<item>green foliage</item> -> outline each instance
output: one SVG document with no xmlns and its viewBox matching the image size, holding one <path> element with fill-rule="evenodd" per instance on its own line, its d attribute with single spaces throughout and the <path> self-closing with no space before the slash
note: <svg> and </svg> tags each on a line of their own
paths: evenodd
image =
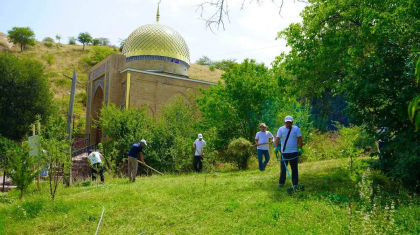
<svg viewBox="0 0 420 235">
<path fill-rule="evenodd" d="M 126 39 L 119 39 L 119 44 L 120 42 L 119 47 L 119 51 L 122 52 L 123 50 L 124 44 L 125 46 Z"/>
<path fill-rule="evenodd" d="M 68 40 L 68 44 L 71 45 L 76 45 L 76 38 L 74 37 L 69 37 Z"/>
<path fill-rule="evenodd" d="M 126 158 L 129 151 L 133 143 L 138 143 L 141 139 L 145 139 L 149 142 L 153 123 L 153 119 L 147 116 L 145 108 L 133 109 L 126 110 L 123 112 L 112 103 L 101 110 L 101 116 L 99 122 L 97 123 L 101 128 L 103 134 L 109 137 L 109 141 L 104 142 L 103 146 L 106 165 L 111 166 L 116 173 L 120 172 L 118 168 L 122 162 L 124 158 Z M 148 145 L 145 150 L 150 147 Z"/>
<path fill-rule="evenodd" d="M 383 151 L 380 161 L 387 165 L 396 165 L 393 159 L 401 159 L 409 155 L 416 159 L 420 159 L 418 153 L 413 155 L 408 154 L 409 150 L 391 142 L 398 141 L 398 137 L 415 140 L 407 136 L 413 135 L 414 128 L 407 118 L 407 104 L 420 93 L 420 88 L 414 79 L 414 72 L 419 54 L 416 49 L 420 38 L 417 30 L 420 26 L 419 1 L 407 0 L 402 1 L 392 0 L 378 1 L 374 0 L 364 1 L 329 1 L 313 0 L 301 14 L 303 19 L 302 23 L 291 24 L 287 29 L 279 33 L 279 38 L 285 38 L 291 49 L 290 53 L 283 57 L 278 58 L 283 67 L 294 77 L 299 85 L 301 96 L 310 97 L 322 94 L 325 90 L 330 90 L 335 94 L 342 94 L 345 98 L 348 105 L 346 111 L 357 125 L 363 124 L 366 131 L 372 134 L 375 128 L 386 127 L 392 135 L 383 136 L 382 140 L 387 143 L 387 150 Z M 396 172 L 402 169 L 386 167 L 388 173 L 397 177 Z M 412 146 L 419 145 L 417 140 L 408 144 Z M 406 165 L 409 169 L 415 165 Z"/>
<path fill-rule="evenodd" d="M 94 66 L 95 65 L 104 59 L 111 54 L 116 54 L 117 52 L 107 46 L 93 46 L 89 52 L 89 54 L 88 54 L 83 57 L 82 57 L 81 61 L 86 63 L 90 66 Z"/>
<path fill-rule="evenodd" d="M 420 128 L 420 95 L 416 97 L 410 102 L 408 109 L 408 115 L 410 120 L 415 126 L 416 131 L 418 131 Z M 420 58 L 417 62 L 415 70 L 415 74 L 417 82 L 418 83 L 420 79 Z"/>
<path fill-rule="evenodd" d="M 57 33 L 56 38 L 58 41 L 59 44 L 62 37 L 60 36 L 62 35 L 58 35 Z"/>
<path fill-rule="evenodd" d="M 211 66 L 210 65 L 212 64 L 212 60 L 208 57 L 207 56 L 203 56 L 197 60 L 196 61 L 195 63 L 199 65 Z"/>
<path fill-rule="evenodd" d="M 228 152 L 229 156 L 227 160 L 237 166 L 239 170 L 246 170 L 248 167 L 248 161 L 250 157 L 253 145 L 252 146 L 251 142 L 243 138 L 239 138 L 231 141 L 228 147 Z"/>
<path fill-rule="evenodd" d="M 44 45 L 49 48 L 51 48 L 53 46 L 54 42 L 53 38 L 49 37 L 47 37 L 43 39 Z"/>
<path fill-rule="evenodd" d="M 15 145 L 10 146 L 7 152 L 7 157 L 8 159 L 6 168 L 7 170 L 6 175 L 11 178 L 13 183 L 17 186 L 17 188 L 20 192 L 20 198 L 23 198 L 23 193 L 33 181 L 38 174 L 39 174 L 39 170 L 35 170 L 34 165 L 39 162 L 39 158 L 36 156 L 30 156 L 29 153 L 30 150 L 27 142 L 23 142 L 21 146 Z"/>
<path fill-rule="evenodd" d="M 49 82 L 44 72 L 44 67 L 42 63 L 36 60 L 28 59 L 21 59 L 16 56 L 9 53 L 0 53 L 0 108 L 0 134 L 5 137 L 14 140 L 20 140 L 28 131 L 29 125 L 35 121 L 38 114 L 45 121 L 52 110 L 52 95 L 49 89 Z"/>
<path fill-rule="evenodd" d="M 84 51 L 85 45 L 89 45 L 88 44 L 92 43 L 93 39 L 91 35 L 87 32 L 83 32 L 79 34 L 77 39 L 81 44 L 82 42 L 83 48 Z"/>
<path fill-rule="evenodd" d="M 13 147 L 15 143 L 11 140 L 0 136 L 0 167 L 1 169 L 5 169 L 7 162 L 7 151 Z"/>
<path fill-rule="evenodd" d="M 54 54 L 46 53 L 48 54 L 44 54 L 40 57 L 43 59 L 50 65 L 54 64 L 55 62 L 54 58 Z"/>
<path fill-rule="evenodd" d="M 35 44 L 35 35 L 33 31 L 28 27 L 13 27 L 13 29 L 8 31 L 8 35 L 9 41 L 14 43 L 15 44 L 20 44 L 21 48 L 21 52 L 27 46 L 34 46 Z"/>
<path fill-rule="evenodd" d="M 43 128 L 42 133 L 40 140 L 41 145 L 44 151 L 42 153 L 42 164 L 44 167 L 48 167 L 48 178 L 49 184 L 50 194 L 52 201 L 54 201 L 56 193 L 58 186 L 61 181 L 61 176 L 64 176 L 71 168 L 72 163 L 71 158 L 71 147 L 69 143 L 68 136 L 66 129 L 66 121 L 62 115 L 58 115 L 54 116 L 50 116 Z"/>
<path fill-rule="evenodd" d="M 211 71 L 213 71 L 216 69 L 227 71 L 225 70 L 232 68 L 239 63 L 236 62 L 236 59 L 225 59 L 218 61 L 214 61 L 210 59 L 210 58 L 206 56 L 203 56 L 197 60 L 196 61 L 195 63 L 199 65 L 203 65 L 208 66 Z"/>
<path fill-rule="evenodd" d="M 92 45 L 97 46 L 109 46 L 109 39 L 105 38 L 96 38 L 92 40 Z"/>
</svg>

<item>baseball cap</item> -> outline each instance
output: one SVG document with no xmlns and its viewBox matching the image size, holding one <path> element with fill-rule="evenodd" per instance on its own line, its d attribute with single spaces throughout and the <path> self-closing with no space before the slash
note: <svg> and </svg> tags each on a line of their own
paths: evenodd
<svg viewBox="0 0 420 235">
<path fill-rule="evenodd" d="M 140 142 L 145 144 L 147 146 L 146 140 L 142 139 Z"/>
<path fill-rule="evenodd" d="M 268 126 L 264 123 L 260 123 L 259 127 L 263 126 L 266 127 Z"/>
<path fill-rule="evenodd" d="M 92 150 L 88 150 L 88 154 L 92 153 Z"/>
<path fill-rule="evenodd" d="M 203 138 L 203 136 L 200 132 L 200 134 L 198 134 L 198 138 Z"/>
<path fill-rule="evenodd" d="M 293 122 L 293 118 L 290 116 L 286 116 L 285 118 L 285 122 Z"/>
</svg>

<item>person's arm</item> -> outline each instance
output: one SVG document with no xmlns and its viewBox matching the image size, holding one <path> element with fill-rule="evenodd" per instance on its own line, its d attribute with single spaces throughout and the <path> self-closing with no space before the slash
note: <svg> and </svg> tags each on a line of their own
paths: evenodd
<svg viewBox="0 0 420 235">
<path fill-rule="evenodd" d="M 196 145 L 194 141 L 193 146 L 194 150 L 197 151 Z"/>
<path fill-rule="evenodd" d="M 255 139 L 255 145 L 258 146 L 259 146 L 258 139 Z"/>
<path fill-rule="evenodd" d="M 143 153 L 144 152 L 140 152 L 140 156 L 142 164 L 145 165 L 146 165 L 144 160 Z"/>
<path fill-rule="evenodd" d="M 298 148 L 301 149 L 302 149 L 303 143 L 301 135 L 300 137 L 297 137 L 298 143 Z"/>
<path fill-rule="evenodd" d="M 276 137 L 275 142 L 275 147 L 274 145 L 275 148 L 278 147 L 280 139 L 280 137 Z"/>
<path fill-rule="evenodd" d="M 274 142 L 274 137 L 271 133 L 270 131 L 269 144 L 270 144 Z"/>
</svg>

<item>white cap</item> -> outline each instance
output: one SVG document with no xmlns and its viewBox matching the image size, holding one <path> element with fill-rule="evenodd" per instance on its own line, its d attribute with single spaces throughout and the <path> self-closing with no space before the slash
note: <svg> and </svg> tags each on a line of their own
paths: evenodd
<svg viewBox="0 0 420 235">
<path fill-rule="evenodd" d="M 286 116 L 285 118 L 285 122 L 293 122 L 293 120 L 292 116 Z"/>
<path fill-rule="evenodd" d="M 259 127 L 264 126 L 262 127 L 266 127 L 268 126 L 264 123 L 262 123 L 259 125 Z"/>
<path fill-rule="evenodd" d="M 147 146 L 146 140 L 142 139 L 140 142 L 145 144 Z"/>
<path fill-rule="evenodd" d="M 203 138 L 203 136 L 200 132 L 200 134 L 198 134 L 198 138 Z"/>
</svg>

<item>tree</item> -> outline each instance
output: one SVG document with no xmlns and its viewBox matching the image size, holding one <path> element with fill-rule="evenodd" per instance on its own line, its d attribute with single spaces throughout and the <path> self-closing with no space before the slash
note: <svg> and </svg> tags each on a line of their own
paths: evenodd
<svg viewBox="0 0 420 235">
<path fill-rule="evenodd" d="M 203 115 L 202 125 L 207 129 L 214 127 L 216 128 L 218 135 L 217 145 L 219 150 L 221 150 L 228 145 L 233 138 L 243 137 L 249 141 L 253 141 L 260 121 L 264 120 L 264 114 L 275 108 L 274 104 L 277 99 L 277 82 L 268 68 L 263 64 L 258 64 L 253 60 L 246 60 L 242 63 L 235 66 L 222 75 L 225 84 L 220 83 L 216 86 L 213 86 L 206 90 L 202 90 L 203 96 L 197 99 L 199 109 Z"/>
<path fill-rule="evenodd" d="M 56 38 L 60 44 L 61 37 L 62 36 L 57 34 L 56 37 Z"/>
<path fill-rule="evenodd" d="M 334 94 L 342 94 L 345 98 L 348 105 L 346 111 L 356 124 L 363 124 L 366 131 L 373 135 L 375 127 L 386 127 L 386 131 L 380 134 L 379 138 L 387 143 L 385 148 L 381 151 L 380 168 L 391 176 L 402 179 L 405 186 L 414 187 L 418 184 L 420 161 L 418 140 L 420 133 L 413 133 L 414 128 L 407 118 L 407 105 L 420 92 L 420 88 L 415 80 L 414 71 L 416 61 L 420 56 L 417 50 L 420 39 L 418 32 L 420 25 L 419 2 L 414 0 L 356 1 L 339 0 L 334 2 L 315 0 L 308 5 L 301 15 L 303 19 L 302 23 L 292 24 L 286 29 L 279 33 L 279 38 L 285 38 L 292 51 L 283 58 L 279 58 L 283 67 L 295 77 L 299 85 L 301 95 L 307 97 L 318 96 L 327 90 L 331 90 Z"/>
<path fill-rule="evenodd" d="M 197 6 L 196 11 L 200 11 L 200 16 L 206 23 L 206 27 L 210 28 L 213 32 L 213 27 L 217 26 L 217 29 L 219 29 L 221 25 L 224 30 L 224 16 L 230 21 L 229 17 L 229 13 L 228 0 L 216 0 L 214 1 L 205 1 Z M 281 13 L 283 6 L 285 0 L 270 0 L 274 5 L 279 8 L 279 14 Z M 206 6 L 214 9 L 214 12 L 211 12 L 209 16 L 205 16 L 205 10 Z M 299 1 L 297 2 L 301 2 L 308 3 L 312 1 L 308 0 L 294 0 L 294 2 Z M 261 5 L 265 1 L 261 0 L 255 0 L 256 4 Z M 246 2 L 246 0 L 243 0 L 242 3 L 241 9 L 243 9 Z M 254 1 L 249 1 L 252 2 Z"/>
<path fill-rule="evenodd" d="M 410 120 L 415 126 L 416 131 L 418 131 L 420 128 L 420 95 L 416 97 L 415 97 L 409 105 L 408 110 L 408 115 Z M 415 70 L 415 74 L 417 82 L 417 84 L 420 80 L 420 58 L 417 62 Z"/>
<path fill-rule="evenodd" d="M 49 48 L 53 46 L 54 41 L 53 38 L 49 37 L 47 37 L 43 39 L 44 44 L 48 47 L 49 47 Z"/>
<path fill-rule="evenodd" d="M 71 45 L 75 45 L 76 43 L 76 38 L 74 37 L 69 37 L 68 40 L 68 44 Z"/>
<path fill-rule="evenodd" d="M 102 45 L 100 39 L 98 38 L 96 38 L 92 40 L 92 45 L 97 46 L 101 46 Z"/>
<path fill-rule="evenodd" d="M 87 45 L 93 41 L 92 36 L 87 32 L 83 32 L 81 33 L 80 33 L 78 37 L 78 41 L 83 44 L 83 51 L 85 47 L 85 45 Z"/>
<path fill-rule="evenodd" d="M 202 56 L 202 57 L 198 59 L 195 63 L 199 65 L 202 65 L 209 66 L 213 63 L 211 59 L 210 58 L 206 56 Z"/>
<path fill-rule="evenodd" d="M 119 49 L 121 53 L 123 50 L 124 44 L 125 46 L 126 39 L 119 39 L 120 46 Z"/>
<path fill-rule="evenodd" d="M 16 184 L 17 189 L 20 190 L 20 198 L 23 198 L 23 193 L 38 175 L 40 173 L 39 170 L 35 170 L 34 165 L 39 162 L 37 156 L 30 156 L 29 151 L 29 146 L 27 142 L 23 142 L 21 146 L 14 145 L 9 149 L 7 153 L 8 157 L 7 165 L 6 169 L 7 169 L 6 175 L 11 178 L 13 183 Z"/>
<path fill-rule="evenodd" d="M 234 65 L 237 65 L 236 59 L 225 59 L 218 61 L 214 61 L 212 64 L 214 67 L 220 70 L 227 71 L 225 70 L 230 69 L 234 67 Z"/>
<path fill-rule="evenodd" d="M 108 47 L 100 46 L 93 46 L 92 49 L 92 53 L 90 53 L 84 56 L 81 60 L 91 66 L 93 66 L 95 65 L 104 59 L 111 54 L 115 54 L 118 53 L 114 50 Z"/>
<path fill-rule="evenodd" d="M 108 38 L 101 37 L 100 39 L 99 37 L 100 44 L 103 46 L 109 46 L 110 42 Z"/>
<path fill-rule="evenodd" d="M 72 162 L 71 159 L 71 147 L 67 138 L 68 135 L 66 131 L 66 122 L 61 114 L 56 116 L 50 116 L 47 123 L 43 129 L 42 134 L 40 140 L 41 145 L 44 151 L 42 151 L 42 166 L 48 166 L 48 177 L 50 192 L 51 199 L 54 201 L 58 185 L 61 181 L 60 179 L 64 172 L 68 172 L 71 167 Z"/>
<path fill-rule="evenodd" d="M 22 59 L 9 53 L 0 53 L 0 99 L 0 135 L 13 140 L 19 140 L 27 134 L 29 125 L 37 120 L 37 115 L 44 119 L 48 117 L 52 110 L 52 94 L 49 90 L 49 82 L 44 72 L 43 64 L 39 61 L 30 59 Z"/>
<path fill-rule="evenodd" d="M 35 35 L 33 31 L 28 27 L 13 27 L 13 29 L 8 31 L 8 35 L 9 41 L 15 44 L 20 44 L 21 51 L 23 51 L 24 47 L 27 46 L 34 46 L 35 44 Z"/>
</svg>

